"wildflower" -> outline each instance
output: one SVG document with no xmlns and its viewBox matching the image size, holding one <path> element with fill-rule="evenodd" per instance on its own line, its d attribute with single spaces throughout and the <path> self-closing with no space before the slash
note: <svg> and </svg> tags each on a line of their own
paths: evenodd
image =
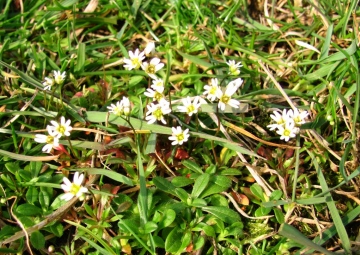
<svg viewBox="0 0 360 255">
<path fill-rule="evenodd" d="M 267 126 L 270 130 L 274 130 L 278 128 L 279 127 L 283 127 L 288 120 L 290 119 L 289 113 L 285 108 L 282 112 L 278 111 L 277 110 L 273 112 L 274 113 L 269 116 L 276 122 L 275 124 L 271 124 Z"/>
<path fill-rule="evenodd" d="M 72 129 L 71 125 L 70 127 L 71 121 L 69 120 L 65 121 L 65 117 L 64 119 L 63 115 L 60 119 L 60 123 L 59 123 L 55 121 L 50 121 L 50 123 L 54 126 L 47 126 L 48 133 L 52 136 L 59 138 L 62 136 L 70 136 L 70 132 Z"/>
<path fill-rule="evenodd" d="M 229 65 L 229 70 L 228 74 L 231 75 L 235 75 L 235 76 L 240 74 L 240 70 L 239 70 L 242 66 L 241 62 L 236 63 L 235 60 L 229 60 L 227 63 L 228 67 Z"/>
<path fill-rule="evenodd" d="M 122 100 L 121 100 L 123 108 L 124 115 L 128 116 L 130 114 L 131 110 L 131 106 L 129 98 L 124 96 Z"/>
<path fill-rule="evenodd" d="M 55 82 L 59 85 L 63 83 L 66 77 L 66 73 L 65 70 L 62 74 L 60 71 L 54 71 L 54 78 Z"/>
<path fill-rule="evenodd" d="M 144 50 L 145 55 L 147 56 L 151 55 L 155 53 L 155 43 L 153 42 L 148 42 Z"/>
<path fill-rule="evenodd" d="M 169 138 L 169 140 L 173 141 L 172 144 L 173 145 L 177 145 L 177 144 L 181 145 L 185 142 L 187 142 L 190 135 L 189 134 L 188 135 L 189 129 L 182 130 L 180 126 L 175 127 L 177 128 L 173 127 L 172 128 L 172 134 Z"/>
<path fill-rule="evenodd" d="M 50 90 L 51 88 L 55 83 L 54 79 L 46 77 L 45 76 L 45 80 L 42 84 L 46 87 L 44 87 L 44 90 Z"/>
<path fill-rule="evenodd" d="M 127 97 L 123 97 L 123 99 L 115 104 L 112 104 L 106 108 L 110 109 L 109 110 L 109 112 L 114 114 L 118 116 L 124 115 L 128 116 L 131 110 L 130 102 L 128 98 Z"/>
<path fill-rule="evenodd" d="M 163 93 L 164 89 L 164 83 L 163 79 L 159 78 L 154 78 L 156 79 L 153 79 L 152 83 L 151 88 L 159 92 L 159 93 Z"/>
<path fill-rule="evenodd" d="M 43 152 L 50 153 L 53 148 L 57 148 L 59 145 L 59 139 L 56 137 L 50 135 L 36 134 L 34 140 L 39 143 L 46 143 L 42 149 Z"/>
<path fill-rule="evenodd" d="M 61 184 L 61 187 L 66 193 L 61 196 L 60 198 L 66 201 L 72 200 L 71 199 L 75 196 L 79 198 L 80 197 L 84 194 L 82 193 L 87 193 L 88 191 L 89 190 L 85 187 L 81 186 L 84 179 L 84 174 L 80 174 L 79 176 L 79 172 L 75 172 L 73 179 L 73 183 L 71 183 L 69 179 L 65 177 L 63 179 L 64 184 Z"/>
<path fill-rule="evenodd" d="M 164 115 L 169 114 L 171 111 L 169 103 L 164 99 L 157 104 L 152 103 L 149 105 L 147 105 L 148 111 L 146 114 L 147 115 L 145 119 L 148 121 L 148 124 L 151 124 L 158 120 L 162 122 L 164 124 L 166 124 L 166 122 L 164 118 Z"/>
<path fill-rule="evenodd" d="M 193 114 L 197 113 L 199 108 L 201 105 L 200 101 L 199 103 L 200 97 L 198 96 L 196 96 L 192 103 L 190 98 L 191 97 L 189 97 L 182 99 L 182 101 L 184 105 L 182 106 L 178 106 L 178 108 L 180 112 L 184 112 L 188 114 L 190 117 Z"/>
<path fill-rule="evenodd" d="M 278 126 L 277 134 L 281 135 L 280 139 L 282 140 L 289 141 L 290 138 L 294 138 L 299 131 L 299 130 L 295 125 L 294 121 L 292 119 L 288 119 L 284 126 Z"/>
<path fill-rule="evenodd" d="M 306 111 L 299 112 L 299 110 L 295 108 L 295 110 L 291 110 L 291 108 L 288 112 L 289 117 L 293 119 L 295 124 L 295 126 L 299 126 L 305 123 L 305 118 L 310 114 Z"/>
<path fill-rule="evenodd" d="M 148 88 L 146 92 L 143 93 L 148 97 L 153 98 L 153 101 L 155 101 L 155 100 L 159 102 L 160 102 L 160 100 L 164 99 L 164 97 L 163 93 L 155 90 L 153 90 L 150 88 Z"/>
<path fill-rule="evenodd" d="M 160 63 L 160 59 L 158 58 L 153 58 L 150 62 L 150 63 L 145 62 L 141 65 L 142 69 L 152 78 L 155 79 L 158 77 L 154 74 L 164 67 L 164 64 L 162 63 Z"/>
<path fill-rule="evenodd" d="M 139 49 L 136 49 L 134 53 L 131 51 L 129 51 L 129 55 L 130 59 L 124 59 L 124 64 L 125 62 L 124 68 L 128 70 L 137 69 L 139 69 L 142 64 L 142 60 L 145 58 L 144 53 L 145 52 L 140 52 Z"/>
<path fill-rule="evenodd" d="M 232 96 L 236 91 L 242 83 L 238 79 L 234 81 L 229 83 L 226 88 L 225 93 L 221 90 L 219 89 L 216 96 L 217 96 L 219 100 L 218 107 L 220 109 L 223 111 L 225 110 L 226 105 L 229 105 L 235 108 L 238 108 L 240 104 L 240 102 L 236 100 L 231 98 Z"/>
<path fill-rule="evenodd" d="M 205 90 L 203 94 L 206 95 L 207 99 L 211 101 L 214 101 L 218 92 L 219 89 L 220 91 L 220 87 L 218 85 L 218 79 L 216 78 L 212 78 L 211 81 L 211 85 L 205 85 L 204 88 Z"/>
</svg>

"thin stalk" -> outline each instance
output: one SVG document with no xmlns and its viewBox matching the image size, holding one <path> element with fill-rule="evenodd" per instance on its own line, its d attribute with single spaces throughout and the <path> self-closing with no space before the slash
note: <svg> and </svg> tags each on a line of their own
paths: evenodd
<svg viewBox="0 0 360 255">
<path fill-rule="evenodd" d="M 300 148 L 297 148 L 295 152 L 295 170 L 293 178 L 294 178 L 293 186 L 292 197 L 292 202 L 294 202 L 296 198 L 296 192 L 297 182 L 299 171 L 299 163 Z M 300 145 L 300 134 L 297 134 L 296 139 L 296 147 L 299 147 Z"/>
</svg>

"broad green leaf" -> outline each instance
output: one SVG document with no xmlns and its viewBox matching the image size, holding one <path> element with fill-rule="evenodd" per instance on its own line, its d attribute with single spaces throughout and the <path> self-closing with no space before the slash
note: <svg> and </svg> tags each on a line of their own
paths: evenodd
<svg viewBox="0 0 360 255">
<path fill-rule="evenodd" d="M 21 214 L 19 215 L 30 216 L 37 216 L 42 214 L 42 210 L 38 207 L 34 205 L 26 203 L 20 205 L 15 209 L 16 213 Z"/>
<path fill-rule="evenodd" d="M 159 189 L 163 191 L 171 194 L 175 196 L 178 195 L 175 192 L 175 188 L 176 188 L 173 184 L 164 178 L 162 177 L 156 176 L 158 177 L 153 178 L 153 182 L 155 186 Z"/>
<path fill-rule="evenodd" d="M 32 186 L 30 186 L 27 191 L 26 194 L 26 199 L 28 203 L 33 204 L 38 200 L 38 195 L 39 193 L 36 187 Z"/>
<path fill-rule="evenodd" d="M 50 226 L 49 228 L 52 234 L 53 233 L 55 236 L 60 237 L 63 235 L 64 229 L 63 225 L 61 223 L 57 222 L 56 223 Z"/>
<path fill-rule="evenodd" d="M 281 224 L 285 222 L 285 218 L 284 214 L 281 210 L 277 208 L 273 208 L 273 209 L 277 222 Z"/>
<path fill-rule="evenodd" d="M 190 243 L 192 238 L 192 233 L 188 231 L 182 236 L 181 243 L 180 249 L 179 247 L 177 254 L 178 253 L 182 253 Z"/>
<path fill-rule="evenodd" d="M 46 191 L 42 190 L 39 193 L 39 202 L 41 206 L 43 209 L 47 209 L 49 207 L 50 203 L 50 196 Z"/>
<path fill-rule="evenodd" d="M 235 222 L 241 221 L 240 218 L 239 214 L 232 210 L 226 207 L 214 206 L 205 206 L 207 207 L 203 207 L 202 210 L 212 214 L 220 219 L 225 222 L 231 224 Z"/>
<path fill-rule="evenodd" d="M 262 201 L 266 200 L 265 199 L 264 193 L 261 187 L 261 186 L 256 183 L 250 186 L 250 188 L 251 192 L 256 196 Z"/>
<path fill-rule="evenodd" d="M 30 241 L 33 247 L 39 250 L 44 248 L 45 246 L 45 239 L 43 235 L 40 231 L 36 231 L 32 233 L 30 237 Z"/>
<path fill-rule="evenodd" d="M 152 221 L 149 221 L 145 223 L 144 228 L 144 233 L 148 234 L 156 230 L 158 227 L 156 223 Z"/>
<path fill-rule="evenodd" d="M 178 197 L 182 200 L 181 201 L 186 203 L 189 197 L 189 195 L 184 189 L 180 188 L 175 188 L 175 192 L 177 196 Z"/>
<path fill-rule="evenodd" d="M 171 253 L 176 253 L 180 248 L 182 243 L 181 240 L 184 234 L 182 230 L 177 226 L 175 226 L 172 230 L 167 237 L 165 241 L 165 248 L 166 252 Z"/>
<path fill-rule="evenodd" d="M 158 224 L 158 229 L 160 230 L 168 226 L 173 223 L 176 217 L 176 215 L 175 211 L 171 209 L 168 209 L 164 212 L 163 217 L 161 220 Z"/>
<path fill-rule="evenodd" d="M 183 160 L 182 163 L 185 167 L 196 173 L 203 174 L 203 171 L 201 167 L 199 166 L 194 162 L 190 160 Z"/>
<path fill-rule="evenodd" d="M 200 195 L 207 186 L 210 180 L 210 175 L 207 173 L 203 173 L 205 174 L 200 175 L 195 181 L 191 195 L 194 198 L 196 198 L 200 196 Z"/>
<path fill-rule="evenodd" d="M 207 206 L 207 202 L 203 199 L 200 198 L 196 198 L 191 201 L 191 206 L 198 207 L 202 207 Z"/>
<path fill-rule="evenodd" d="M 225 191 L 231 186 L 231 179 L 225 176 L 221 176 L 215 175 L 214 177 L 213 175 L 208 186 L 201 194 L 200 197 L 203 198 L 213 194 L 216 194 Z"/>
<path fill-rule="evenodd" d="M 171 180 L 171 182 L 172 184 L 177 187 L 183 187 L 188 185 L 194 183 L 194 180 L 186 177 L 184 176 L 177 176 L 175 177 Z"/>
</svg>

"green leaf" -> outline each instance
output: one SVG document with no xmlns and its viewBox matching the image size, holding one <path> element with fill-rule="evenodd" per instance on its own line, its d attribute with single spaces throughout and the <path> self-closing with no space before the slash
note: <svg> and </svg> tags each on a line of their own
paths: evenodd
<svg viewBox="0 0 360 255">
<path fill-rule="evenodd" d="M 41 190 L 39 194 L 39 202 L 40 204 L 43 209 L 47 209 L 49 207 L 50 203 L 50 196 L 46 191 L 42 190 Z"/>
<path fill-rule="evenodd" d="M 104 169 L 100 168 L 83 168 L 79 169 L 74 169 L 72 170 L 81 172 L 84 171 L 91 175 L 102 175 L 106 176 L 111 179 L 118 182 L 126 184 L 130 186 L 133 186 L 133 184 L 132 180 L 125 176 L 114 171 Z"/>
<path fill-rule="evenodd" d="M 225 222 L 231 224 L 235 222 L 241 221 L 239 214 L 232 210 L 226 207 L 216 206 L 205 206 L 207 207 L 203 207 L 202 210 L 212 214 L 220 219 Z"/>
<path fill-rule="evenodd" d="M 27 191 L 26 194 L 26 198 L 27 202 L 31 203 L 29 204 L 34 204 L 38 199 L 38 193 L 39 193 L 36 187 L 32 186 L 30 186 Z"/>
<path fill-rule="evenodd" d="M 176 253 L 180 248 L 182 243 L 181 240 L 184 234 L 182 230 L 178 227 L 174 227 L 167 237 L 165 241 L 165 248 L 166 252 L 171 253 Z"/>
<path fill-rule="evenodd" d="M 264 201 L 265 199 L 263 191 L 261 187 L 261 186 L 256 183 L 254 184 L 250 187 L 251 192 L 261 200 Z"/>
<path fill-rule="evenodd" d="M 154 178 L 153 177 L 153 182 L 155 186 L 159 189 L 172 195 L 177 196 L 176 192 L 175 194 L 175 189 L 176 187 L 170 182 L 164 178 L 162 177 L 158 177 L 158 176 Z"/>
<path fill-rule="evenodd" d="M 174 186 L 179 187 L 183 187 L 188 185 L 194 183 L 194 180 L 188 178 L 184 176 L 177 176 L 173 178 L 171 182 Z"/>
<path fill-rule="evenodd" d="M 200 197 L 203 198 L 213 194 L 216 194 L 222 192 L 226 190 L 231 186 L 231 179 L 225 176 L 218 176 L 216 175 L 211 177 L 210 183 L 207 188 L 203 191 Z"/>
<path fill-rule="evenodd" d="M 85 60 L 86 56 L 86 45 L 83 43 L 79 43 L 81 44 L 78 44 L 77 58 L 77 62 L 75 67 L 74 70 L 76 72 L 82 72 L 84 69 Z"/>
<path fill-rule="evenodd" d="M 163 218 L 161 220 L 158 224 L 158 229 L 160 230 L 168 226 L 173 223 L 176 217 L 176 215 L 175 211 L 171 209 L 167 209 L 164 213 Z"/>
<path fill-rule="evenodd" d="M 158 228 L 158 226 L 155 222 L 151 221 L 148 221 L 144 226 L 144 233 L 148 234 L 154 231 Z"/>
<path fill-rule="evenodd" d="M 199 197 L 200 195 L 207 186 L 210 180 L 210 175 L 207 173 L 205 173 L 201 175 L 196 179 L 191 195 L 194 199 L 195 198 Z"/>
<path fill-rule="evenodd" d="M 60 237 L 64 234 L 63 233 L 64 229 L 62 224 L 58 222 L 56 222 L 56 223 L 50 226 L 49 228 L 52 234 L 53 233 L 55 236 Z"/>
<path fill-rule="evenodd" d="M 42 210 L 36 206 L 31 204 L 25 203 L 27 204 L 22 204 L 20 205 L 15 209 L 16 213 L 21 215 L 28 216 L 37 216 L 42 214 Z"/>
<path fill-rule="evenodd" d="M 276 217 L 277 222 L 281 224 L 285 222 L 285 219 L 284 214 L 281 210 L 277 208 L 273 208 L 274 213 L 275 215 L 275 219 Z"/>
<path fill-rule="evenodd" d="M 182 200 L 181 201 L 186 203 L 189 197 L 189 195 L 184 189 L 180 188 L 176 188 L 175 191 L 175 192 L 177 196 L 178 197 Z"/>
<path fill-rule="evenodd" d="M 45 246 L 45 239 L 43 235 L 40 231 L 36 231 L 32 233 L 30 237 L 30 241 L 33 247 L 39 250 L 44 248 Z"/>
<path fill-rule="evenodd" d="M 270 195 L 270 200 L 279 200 L 282 196 L 283 194 L 281 190 L 274 190 Z"/>
<path fill-rule="evenodd" d="M 198 198 L 196 198 L 191 201 L 191 206 L 198 207 L 203 207 L 207 205 L 207 203 L 204 199 Z"/>
<path fill-rule="evenodd" d="M 194 162 L 190 160 L 183 160 L 182 163 L 184 166 L 194 172 L 201 174 L 203 174 L 202 168 L 199 166 Z"/>
</svg>

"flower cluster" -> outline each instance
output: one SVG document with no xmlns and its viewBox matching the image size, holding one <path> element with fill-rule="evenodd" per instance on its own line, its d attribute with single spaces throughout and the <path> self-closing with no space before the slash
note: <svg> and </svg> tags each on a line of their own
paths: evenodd
<svg viewBox="0 0 360 255">
<path fill-rule="evenodd" d="M 285 109 L 281 112 L 277 110 L 273 112 L 270 116 L 275 123 L 267 126 L 270 130 L 276 130 L 276 133 L 280 135 L 280 139 L 282 140 L 289 141 L 290 138 L 294 138 L 299 132 L 300 131 L 299 127 L 303 124 L 305 123 L 305 118 L 309 115 L 307 111 L 303 111 L 301 112 L 300 113 L 298 109 L 290 110 Z"/>
<path fill-rule="evenodd" d="M 51 90 L 52 86 L 56 84 L 60 85 L 61 84 L 63 83 L 66 77 L 66 73 L 65 71 L 61 73 L 61 71 L 55 71 L 54 69 L 53 73 L 53 77 L 45 77 L 45 81 L 43 82 L 44 88 L 44 90 Z"/>
<path fill-rule="evenodd" d="M 48 135 L 38 134 L 35 135 L 35 139 L 34 140 L 39 143 L 45 143 L 45 145 L 42 149 L 43 152 L 50 153 L 53 148 L 57 149 L 59 146 L 59 139 L 63 136 L 70 136 L 70 133 L 72 129 L 71 125 L 70 127 L 71 121 L 69 120 L 66 121 L 64 117 L 63 116 L 60 118 L 60 122 L 52 121 L 49 122 L 53 125 L 48 125 L 47 127 Z"/>
<path fill-rule="evenodd" d="M 155 44 L 151 42 L 147 44 L 143 52 L 138 49 L 128 52 L 129 58 L 124 58 L 124 68 L 128 70 L 136 70 L 141 68 L 152 80 L 151 85 L 144 93 L 145 96 L 150 98 L 153 100 L 146 106 L 147 110 L 145 120 L 150 124 L 160 121 L 161 123 L 166 124 L 165 115 L 170 114 L 172 110 L 169 103 L 166 99 L 164 80 L 157 76 L 158 71 L 164 67 L 159 58 L 155 57 L 146 61 L 145 58 L 155 54 Z M 229 82 L 226 88 L 222 89 L 219 85 L 219 80 L 215 78 L 210 80 L 210 85 L 204 85 L 205 92 L 202 94 L 211 102 L 218 100 L 218 108 L 224 112 L 226 105 L 236 108 L 240 105 L 239 101 L 232 98 L 234 94 L 242 84 L 243 80 L 239 78 Z M 188 97 L 181 99 L 182 105 L 177 106 L 178 111 L 186 114 L 190 117 L 195 114 L 197 114 L 202 104 L 207 103 L 200 95 L 193 98 Z M 189 139 L 189 129 L 182 130 L 180 126 L 172 128 L 172 136 L 169 137 L 173 145 L 181 145 Z M 124 107 L 125 96 L 123 100 L 109 106 L 109 112 L 119 115 L 123 114 L 128 115 L 130 111 L 125 112 Z M 234 76 L 239 75 L 240 73 L 241 62 L 236 63 L 233 59 L 227 62 L 229 69 L 228 74 Z M 128 101 L 125 102 L 129 105 Z"/>
</svg>

